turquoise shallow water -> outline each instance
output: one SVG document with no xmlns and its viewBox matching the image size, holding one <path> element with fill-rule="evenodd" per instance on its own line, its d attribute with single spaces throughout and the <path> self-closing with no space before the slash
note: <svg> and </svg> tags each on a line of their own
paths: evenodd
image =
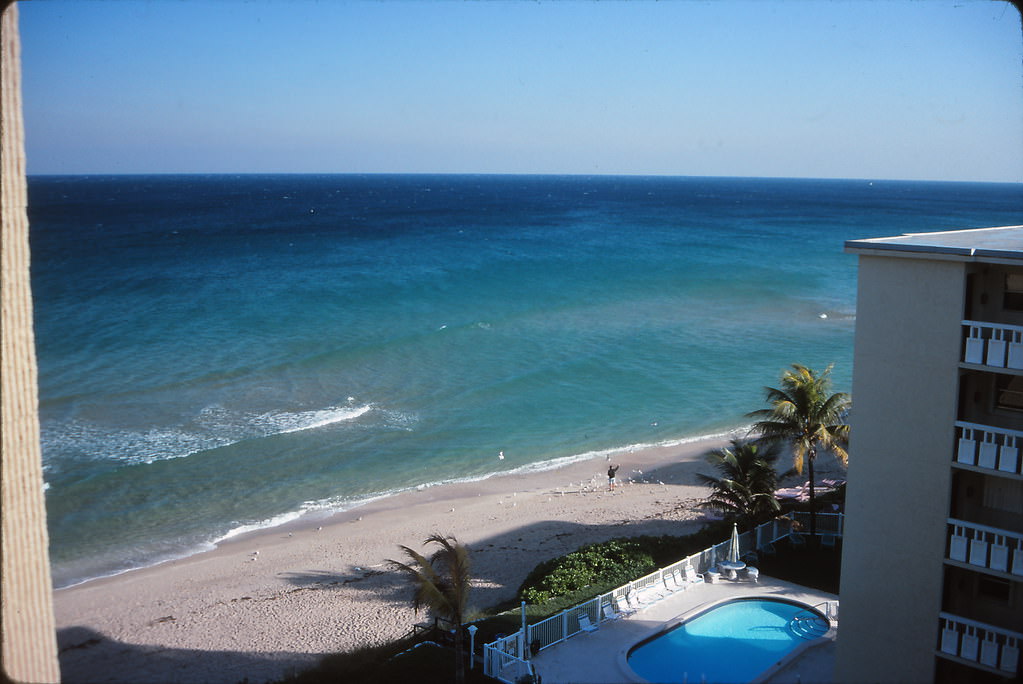
<svg viewBox="0 0 1023 684">
<path fill-rule="evenodd" d="M 763 388 L 794 360 L 820 368 L 832 362 L 837 389 L 849 390 L 855 313 L 855 259 L 841 250 L 846 239 L 919 231 L 1022 223 L 1023 191 L 1016 185 L 686 178 L 474 176 L 110 176 L 30 178 L 29 191 L 43 448 L 54 580 L 58 586 L 196 551 L 240 529 L 276 524 L 305 512 L 337 510 L 385 493 L 452 479 L 473 478 L 637 444 L 653 444 L 713 433 L 744 423 L 744 413 L 761 406 Z"/>
</svg>

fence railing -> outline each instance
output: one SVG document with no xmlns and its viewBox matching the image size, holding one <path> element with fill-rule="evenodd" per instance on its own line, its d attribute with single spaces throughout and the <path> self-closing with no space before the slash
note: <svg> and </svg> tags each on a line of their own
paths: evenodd
<svg viewBox="0 0 1023 684">
<path fill-rule="evenodd" d="M 947 557 L 951 560 L 1015 575 L 1023 576 L 1023 534 L 957 519 L 949 518 L 948 523 L 949 544 Z"/>
<path fill-rule="evenodd" d="M 1023 640 L 1023 634 L 1002 629 L 947 613 L 942 612 L 939 616 L 939 653 L 968 661 L 972 664 L 978 664 L 1001 674 L 1016 675 L 1019 670 L 1020 645 Z"/>
<path fill-rule="evenodd" d="M 705 573 L 719 561 L 727 558 L 731 539 L 719 543 L 608 592 L 528 626 L 524 636 L 522 630 L 484 646 L 484 674 L 504 682 L 512 684 L 528 670 L 531 655 L 588 630 L 584 624 L 587 620 L 591 628 L 616 617 L 621 607 L 636 602 L 648 605 L 683 590 L 691 583 L 686 578 Z M 786 518 L 775 519 L 739 535 L 739 555 L 743 556 L 753 551 L 760 551 L 788 536 L 795 530 L 808 528 L 810 513 L 794 511 Z M 840 513 L 825 514 L 817 513 L 817 535 L 825 538 L 842 536 L 845 516 Z M 832 609 L 837 620 L 837 601 L 835 605 Z"/>
<path fill-rule="evenodd" d="M 967 363 L 1003 368 L 1023 369 L 1023 327 L 1013 325 L 963 320 L 962 325 L 967 328 L 963 360 Z"/>
<path fill-rule="evenodd" d="M 957 429 L 958 439 L 955 459 L 957 463 L 1013 474 L 1021 474 L 1020 447 L 1023 443 L 1023 432 L 961 421 L 956 421 L 954 425 Z"/>
</svg>

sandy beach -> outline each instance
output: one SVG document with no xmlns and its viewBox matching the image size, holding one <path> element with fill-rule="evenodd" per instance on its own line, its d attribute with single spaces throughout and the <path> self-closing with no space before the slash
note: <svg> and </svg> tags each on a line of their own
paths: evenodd
<svg viewBox="0 0 1023 684">
<path fill-rule="evenodd" d="M 399 576 L 386 571 L 385 560 L 400 557 L 399 544 L 419 548 L 430 533 L 453 535 L 470 547 L 476 580 L 471 605 L 480 609 L 511 598 L 534 565 L 590 542 L 641 534 L 687 534 L 700 528 L 704 515 L 693 507 L 708 491 L 695 480 L 697 472 L 710 472 L 701 455 L 727 440 L 715 439 L 624 453 L 611 459 L 620 465 L 618 490 L 607 492 L 607 460 L 600 458 L 542 472 L 499 476 L 478 482 L 441 485 L 380 500 L 327 519 L 302 521 L 230 539 L 212 551 L 54 592 L 62 675 L 64 682 L 260 682 L 312 664 L 322 655 L 399 637 L 427 615 L 415 615 L 408 604 L 410 592 Z"/>
</svg>

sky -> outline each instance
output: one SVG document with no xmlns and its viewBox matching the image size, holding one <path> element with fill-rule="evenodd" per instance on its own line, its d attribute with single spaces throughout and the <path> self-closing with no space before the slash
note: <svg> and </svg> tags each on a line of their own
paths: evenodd
<svg viewBox="0 0 1023 684">
<path fill-rule="evenodd" d="M 143 0 L 35 0 L 19 3 L 27 164 L 29 174 L 172 173 L 519 173 L 841 178 L 1023 182 L 1023 39 L 1018 9 L 1000 0 L 839 0 L 485 1 Z"/>
</svg>

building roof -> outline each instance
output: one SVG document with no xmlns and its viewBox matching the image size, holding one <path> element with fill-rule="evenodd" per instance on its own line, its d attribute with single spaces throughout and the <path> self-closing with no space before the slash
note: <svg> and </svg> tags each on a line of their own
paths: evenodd
<svg viewBox="0 0 1023 684">
<path fill-rule="evenodd" d="M 1000 261 L 1023 262 L 1023 226 L 1010 226 L 929 233 L 915 233 L 898 236 L 845 241 L 845 248 L 847 252 L 865 255 L 918 257 L 971 261 Z"/>
</svg>

